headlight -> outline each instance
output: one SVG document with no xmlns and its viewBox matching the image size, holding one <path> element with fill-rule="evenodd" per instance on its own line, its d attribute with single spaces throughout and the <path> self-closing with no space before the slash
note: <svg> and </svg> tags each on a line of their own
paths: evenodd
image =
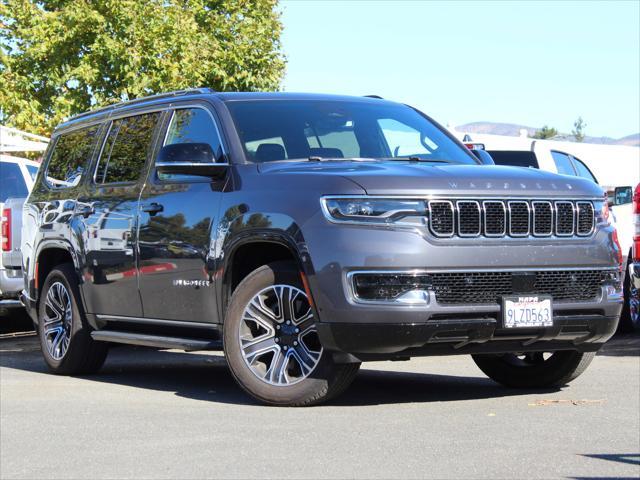
<svg viewBox="0 0 640 480">
<path fill-rule="evenodd" d="M 332 198 L 326 197 L 321 199 L 322 208 L 325 215 L 330 221 L 347 222 L 357 222 L 371 224 L 396 224 L 401 223 L 418 224 L 422 221 L 419 217 L 426 217 L 426 204 L 424 200 L 381 198 Z"/>
</svg>

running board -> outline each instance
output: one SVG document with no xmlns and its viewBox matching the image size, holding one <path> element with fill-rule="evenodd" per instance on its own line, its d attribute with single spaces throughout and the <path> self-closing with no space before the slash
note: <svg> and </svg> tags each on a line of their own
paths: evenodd
<svg viewBox="0 0 640 480">
<path fill-rule="evenodd" d="M 93 340 L 100 341 L 135 345 L 153 347 L 167 349 L 178 349 L 187 351 L 208 350 L 222 350 L 222 342 L 219 340 L 207 340 L 191 338 L 185 338 L 135 333 L 119 331 L 101 330 L 96 330 L 91 333 Z"/>
</svg>

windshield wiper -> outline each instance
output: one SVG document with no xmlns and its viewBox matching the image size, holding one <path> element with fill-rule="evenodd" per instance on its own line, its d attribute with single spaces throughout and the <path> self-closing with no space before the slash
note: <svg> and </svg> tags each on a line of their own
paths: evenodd
<svg viewBox="0 0 640 480">
<path fill-rule="evenodd" d="M 380 160 L 403 161 L 420 162 L 427 163 L 454 163 L 448 160 L 440 159 L 426 159 L 414 156 L 409 157 L 375 157 L 376 160 Z"/>
</svg>

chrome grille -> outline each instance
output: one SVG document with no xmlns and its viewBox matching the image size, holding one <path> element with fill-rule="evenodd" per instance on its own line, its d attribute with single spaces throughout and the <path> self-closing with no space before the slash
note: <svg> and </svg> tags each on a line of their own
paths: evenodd
<svg viewBox="0 0 640 480">
<path fill-rule="evenodd" d="M 524 201 L 514 201 L 508 202 L 509 210 L 509 232 L 511 236 L 527 236 L 530 231 L 530 221 L 529 204 Z"/>
<path fill-rule="evenodd" d="M 481 232 L 481 217 L 480 204 L 475 201 L 457 201 L 458 219 L 458 231 L 461 236 L 479 236 Z"/>
<path fill-rule="evenodd" d="M 534 236 L 549 236 L 553 234 L 553 208 L 551 202 L 545 201 L 532 201 L 533 211 L 533 232 Z"/>
<path fill-rule="evenodd" d="M 591 202 L 577 202 L 577 217 L 578 215 L 577 224 L 577 234 L 581 236 L 585 236 L 590 235 L 592 231 L 594 226 L 594 210 L 593 206 Z"/>
<path fill-rule="evenodd" d="M 556 211 L 556 234 L 559 236 L 569 236 L 574 234 L 574 208 L 573 203 L 566 201 L 560 201 L 555 203 Z"/>
<path fill-rule="evenodd" d="M 452 236 L 454 233 L 454 212 L 453 203 L 449 201 L 430 201 L 429 204 L 431 215 L 430 227 L 433 234 L 442 237 Z"/>
<path fill-rule="evenodd" d="M 595 222 L 595 212 L 592 202 L 563 200 L 554 201 L 544 200 L 514 200 L 510 201 L 488 200 L 483 201 L 462 199 L 457 201 L 441 200 L 432 200 L 428 201 L 429 215 L 429 227 L 432 234 L 437 237 L 482 237 L 526 237 L 531 235 L 541 237 L 557 236 L 564 237 L 575 236 L 588 236 L 593 233 Z"/>
<path fill-rule="evenodd" d="M 485 230 L 484 232 L 486 236 L 504 236 L 506 232 L 506 219 L 507 221 L 505 204 L 500 201 L 483 201 L 484 213 L 484 222 Z"/>
<path fill-rule="evenodd" d="M 596 298 L 604 281 L 608 278 L 609 272 L 601 270 L 592 270 L 560 271 L 542 271 L 532 272 L 536 277 L 530 292 L 515 292 L 512 278 L 516 272 L 475 272 L 433 273 L 429 274 L 437 301 L 442 304 L 471 304 L 500 303 L 500 296 L 526 293 L 551 295 L 555 301 L 587 301 Z"/>
</svg>

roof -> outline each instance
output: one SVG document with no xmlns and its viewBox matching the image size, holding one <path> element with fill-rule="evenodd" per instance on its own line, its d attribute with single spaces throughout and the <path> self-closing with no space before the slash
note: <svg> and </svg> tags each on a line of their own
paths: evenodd
<svg viewBox="0 0 640 480">
<path fill-rule="evenodd" d="M 176 99 L 191 98 L 214 97 L 224 102 L 254 100 L 303 100 L 336 101 L 380 102 L 385 100 L 369 96 L 362 97 L 327 94 L 280 92 L 217 92 L 208 88 L 195 88 L 164 93 L 122 102 L 76 115 L 70 118 L 58 126 L 56 130 L 63 129 L 80 121 L 89 121 L 108 116 L 110 113 L 132 108 L 139 108 L 151 105 L 166 103 Z"/>
</svg>

